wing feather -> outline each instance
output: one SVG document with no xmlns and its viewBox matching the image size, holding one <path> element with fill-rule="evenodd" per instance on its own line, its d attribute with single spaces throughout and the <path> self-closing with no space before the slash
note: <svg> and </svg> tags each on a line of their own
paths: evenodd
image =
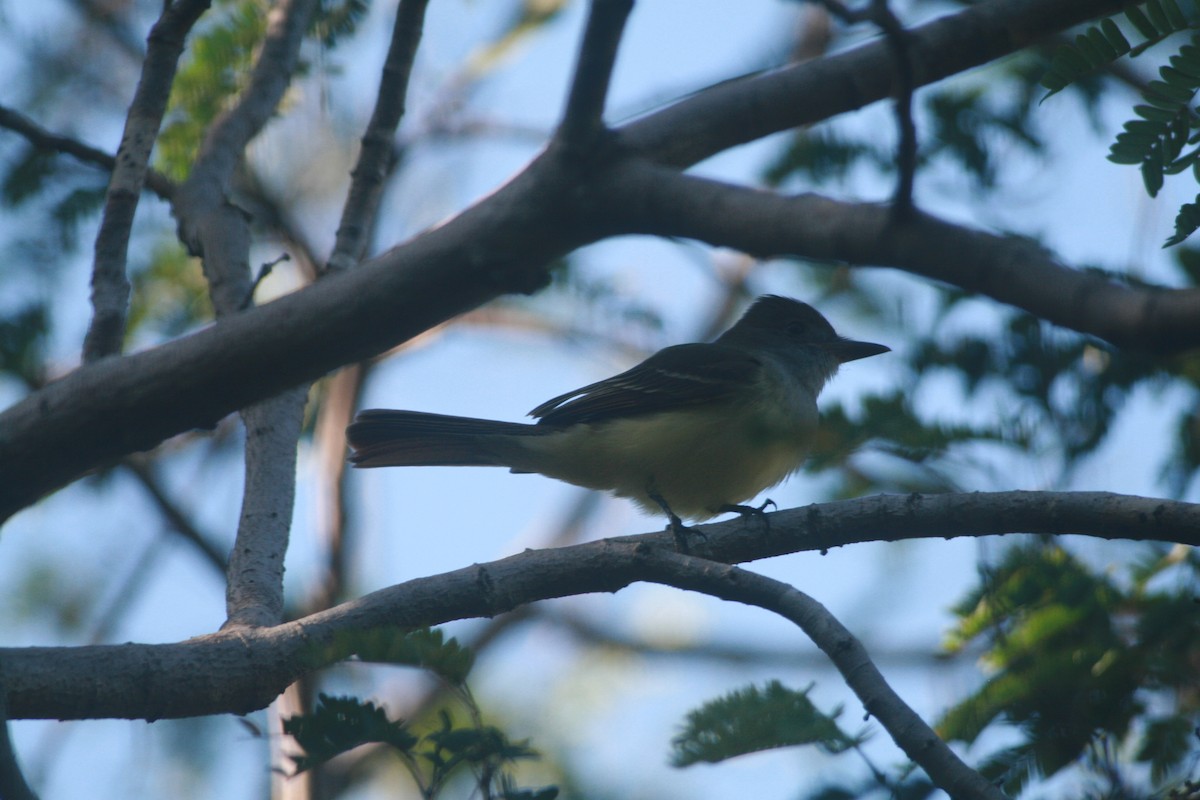
<svg viewBox="0 0 1200 800">
<path fill-rule="evenodd" d="M 725 401 L 735 396 L 739 389 L 754 381 L 763 364 L 743 348 L 714 344 L 685 344 L 666 348 L 626 372 L 550 399 L 530 412 L 540 425 L 563 426 L 637 416 Z"/>
</svg>

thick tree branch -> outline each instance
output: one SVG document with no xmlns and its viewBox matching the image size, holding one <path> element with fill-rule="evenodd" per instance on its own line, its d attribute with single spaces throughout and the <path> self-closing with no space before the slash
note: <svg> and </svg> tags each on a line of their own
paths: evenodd
<svg viewBox="0 0 1200 800">
<path fill-rule="evenodd" d="M 812 124 L 890 97 L 894 88 L 893 57 L 886 42 L 877 41 L 836 54 L 743 79 L 723 82 L 657 112 L 618 128 L 623 145 L 663 165 L 686 168 L 728 149 L 780 131 Z M 1136 4 L 1127 0 L 996 0 L 980 3 L 906 32 L 914 88 L 924 86 L 1000 58 L 1074 25 Z"/>
<path fill-rule="evenodd" d="M 627 232 L 597 212 L 582 178 L 606 177 L 608 164 L 599 160 L 586 171 L 564 162 L 560 148 L 550 148 L 508 184 L 452 220 L 350 272 L 226 320 L 211 329 L 111 363 L 107 359 L 84 368 L 34 394 L 0 416 L 0 473 L 13 477 L 0 489 L 0 520 L 95 467 L 190 428 L 205 427 L 234 410 L 315 378 L 338 366 L 377 354 L 446 319 L 505 293 L 534 291 L 547 283 L 550 260 L 603 237 Z M 878 41 L 845 54 L 711 89 L 622 129 L 624 147 L 666 163 L 685 165 L 730 146 L 814 119 L 810 112 L 828 115 L 885 96 L 890 87 L 887 46 Z M 909 32 L 917 85 L 1006 53 L 1039 36 L 1114 9 L 1115 0 L 994 0 Z M 930 47 L 945 47 L 948 54 L 939 58 Z M 606 147 L 597 159 L 617 157 Z"/>
<path fill-rule="evenodd" d="M 642 544 L 636 548 L 645 579 L 769 610 L 789 620 L 802 629 L 833 663 L 871 716 L 875 717 L 912 761 L 922 767 L 936 785 L 957 800 L 1003 800 L 1004 795 L 981 775 L 961 761 L 927 724 L 890 687 L 859 640 L 817 601 L 788 584 L 732 566 L 680 554 Z"/>
<path fill-rule="evenodd" d="M 731 247 L 763 257 L 789 255 L 861 265 L 895 267 L 966 289 L 1021 308 L 1047 321 L 1107 340 L 1116 346 L 1172 354 L 1200 346 L 1200 289 L 1168 290 L 1121 284 L 1103 276 L 1066 267 L 1036 242 L 1014 236 L 1002 236 L 967 228 L 921 213 L 897 220 L 884 205 L 837 201 L 810 194 L 787 196 L 691 176 L 644 163 L 628 163 L 608 174 L 613 186 L 606 212 L 616 216 L 622 226 L 647 234 L 693 238 L 716 246 Z"/>
<path fill-rule="evenodd" d="M 565 146 L 585 148 L 590 146 L 595 136 L 604 130 L 603 116 L 607 94 L 622 32 L 633 6 L 633 0 L 592 0 L 583 41 L 580 50 L 562 120 L 556 136 Z"/>
<path fill-rule="evenodd" d="M 222 322 L 240 313 L 253 294 L 249 263 L 250 232 L 247 216 L 228 201 L 227 193 L 245 148 L 271 118 L 298 64 L 300 46 L 316 7 L 316 0 L 285 0 L 270 10 L 265 37 L 246 87 L 234 105 L 214 122 L 205 138 L 190 175 L 177 194 L 175 209 L 182 239 L 194 253 L 201 255 L 215 311 Z M 227 576 L 227 625 L 274 625 L 283 618 L 283 568 L 294 505 L 296 452 L 308 387 L 290 388 L 241 408 L 246 434 L 245 457 L 245 488 L 236 541 L 230 555 Z"/>
<path fill-rule="evenodd" d="M 297 678 L 350 655 L 345 644 L 353 631 L 435 625 L 458 619 L 495 616 L 536 600 L 598 592 L 614 592 L 636 581 L 655 580 L 654 574 L 628 544 L 672 548 L 672 536 L 664 532 L 518 554 L 498 561 L 406 582 L 293 622 L 270 628 L 241 628 L 173 644 L 0 649 L 0 663 L 5 664 L 10 718 L 165 718 L 220 713 L 244 713 L 264 707 Z M 1077 534 L 1101 538 L 1177 542 L 1200 546 L 1200 505 L 1104 493 L 1001 492 L 967 494 L 879 496 L 815 505 L 771 514 L 769 536 L 757 520 L 741 520 L 702 526 L 693 548 L 701 558 L 732 563 L 804 551 L 819 551 L 856 542 L 1014 533 Z"/>
<path fill-rule="evenodd" d="M 151 30 L 141 76 L 130 107 L 107 191 L 100 227 L 95 241 L 92 280 L 93 316 L 83 344 L 83 361 L 91 362 L 120 352 L 125 334 L 130 285 L 126 272 L 127 249 L 134 217 L 148 169 L 150 154 L 159 131 L 187 34 L 211 4 L 211 0 L 180 0 L 164 5 L 163 13 Z"/>
</svg>

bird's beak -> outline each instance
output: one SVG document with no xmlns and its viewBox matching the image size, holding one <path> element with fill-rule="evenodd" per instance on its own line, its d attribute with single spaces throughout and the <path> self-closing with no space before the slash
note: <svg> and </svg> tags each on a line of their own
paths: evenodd
<svg viewBox="0 0 1200 800">
<path fill-rule="evenodd" d="M 833 342 L 823 343 L 821 346 L 836 357 L 840 364 L 888 352 L 890 348 L 881 344 L 844 339 L 839 339 Z"/>
</svg>

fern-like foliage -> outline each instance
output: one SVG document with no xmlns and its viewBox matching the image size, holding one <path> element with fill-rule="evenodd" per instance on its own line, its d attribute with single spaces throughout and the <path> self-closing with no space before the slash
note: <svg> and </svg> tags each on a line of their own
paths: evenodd
<svg viewBox="0 0 1200 800">
<path fill-rule="evenodd" d="M 979 769 L 1014 797 L 1033 777 L 1053 775 L 1074 765 L 1119 783 L 1145 777 L 1131 762 L 1148 771 L 1154 790 L 1188 776 L 1198 756 L 1196 730 L 1200 709 L 1193 688 L 1200 616 L 1192 587 L 1200 562 L 1165 547 L 1147 547 L 1141 562 L 1118 575 L 1096 570 L 1058 546 L 1032 543 L 1011 549 L 993 569 L 986 584 L 973 591 L 954 609 L 960 619 L 945 646 L 956 653 L 973 644 L 985 644 L 989 677 L 978 690 L 945 713 L 937 728 L 945 738 L 972 743 L 991 727 L 1016 731 L 1024 740 L 984 762 Z M 1158 796 L 1149 786 L 1144 792 L 1088 795 L 1109 797 Z"/>
<path fill-rule="evenodd" d="M 702 762 L 716 763 L 735 756 L 776 748 L 814 743 L 829 753 L 840 753 L 863 742 L 863 735 L 852 736 L 842 731 L 835 721 L 840 709 L 828 714 L 819 711 L 808 697 L 811 687 L 803 691 L 790 690 L 777 681 L 772 681 L 763 688 L 749 686 L 712 701 L 689 713 L 684 729 L 673 741 L 672 764 L 678 768 Z"/>
<path fill-rule="evenodd" d="M 1200 148 L 1194 147 L 1185 153 L 1183 148 L 1200 140 L 1200 120 L 1190 105 L 1200 85 L 1200 32 L 1191 36 L 1191 41 L 1169 58 L 1169 66 L 1160 67 L 1161 80 L 1151 82 L 1142 93 L 1148 104 L 1136 106 L 1134 110 L 1140 119 L 1128 121 L 1110 151 L 1109 160 L 1124 164 L 1140 164 L 1147 191 L 1153 198 L 1162 187 L 1164 174 L 1175 174 L 1195 165 L 1200 157 Z"/>
<path fill-rule="evenodd" d="M 1159 69 L 1160 80 L 1152 80 L 1141 93 L 1146 103 L 1135 106 L 1136 118 L 1128 121 L 1112 146 L 1108 158 L 1117 164 L 1139 165 L 1147 192 L 1153 198 L 1163 188 L 1165 175 L 1174 175 L 1191 168 L 1200 181 L 1200 116 L 1193 107 L 1193 101 L 1200 86 L 1200 34 L 1194 12 L 1189 18 L 1175 0 L 1150 0 L 1144 4 L 1130 8 L 1124 14 L 1127 21 L 1145 40 L 1133 47 L 1112 17 L 1076 36 L 1074 44 L 1061 45 L 1042 81 L 1049 97 L 1095 69 L 1106 66 L 1125 55 L 1136 56 L 1173 34 L 1193 30 L 1193 35 Z M 1182 242 L 1200 227 L 1200 196 L 1195 202 L 1183 205 L 1177 214 L 1174 232 L 1163 246 L 1173 246 Z"/>
<path fill-rule="evenodd" d="M 1123 13 L 1127 21 L 1145 39 L 1134 48 L 1111 16 L 1097 26 L 1093 26 L 1076 36 L 1074 44 L 1063 44 L 1057 50 L 1050 66 L 1040 82 L 1049 90 L 1048 97 L 1060 91 L 1092 71 L 1107 66 L 1126 54 L 1136 56 L 1171 35 L 1194 27 L 1175 0 L 1150 0 L 1146 3 L 1132 7 Z"/>
</svg>

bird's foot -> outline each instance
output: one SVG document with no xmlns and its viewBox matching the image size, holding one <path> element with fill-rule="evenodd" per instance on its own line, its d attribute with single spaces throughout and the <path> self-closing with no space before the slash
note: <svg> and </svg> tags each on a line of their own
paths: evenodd
<svg viewBox="0 0 1200 800">
<path fill-rule="evenodd" d="M 690 551 L 687 539 L 687 535 L 695 535 L 707 540 L 705 534 L 684 524 L 679 516 L 674 513 L 664 498 L 656 492 L 650 491 L 648 495 L 663 511 L 668 516 L 669 522 L 668 528 L 672 534 L 677 552 L 687 555 Z"/>
<path fill-rule="evenodd" d="M 751 506 L 739 504 L 725 504 L 719 507 L 719 512 L 729 512 L 736 513 L 745 518 L 753 516 L 761 520 L 764 528 L 764 533 L 770 534 L 770 519 L 765 512 L 768 507 L 778 508 L 777 504 L 772 500 L 768 498 L 760 506 Z"/>
</svg>

